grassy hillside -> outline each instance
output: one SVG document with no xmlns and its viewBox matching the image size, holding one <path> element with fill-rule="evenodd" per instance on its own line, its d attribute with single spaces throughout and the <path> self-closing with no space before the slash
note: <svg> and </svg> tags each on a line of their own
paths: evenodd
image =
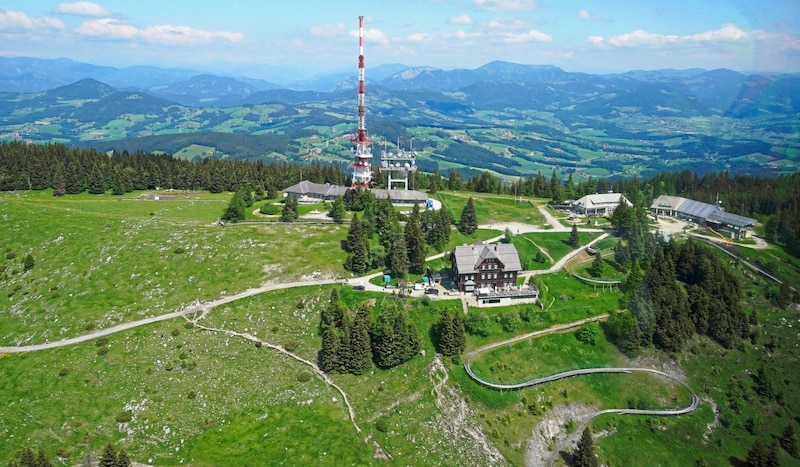
<svg viewBox="0 0 800 467">
<path fill-rule="evenodd" d="M 527 459 L 541 459 L 588 412 L 637 404 L 655 407 L 683 406 L 687 395 L 678 387 L 644 375 L 597 375 L 570 379 L 516 392 L 496 392 L 477 385 L 466 374 L 458 360 L 436 358 L 431 329 L 441 309 L 462 310 L 460 299 L 403 299 L 403 305 L 421 333 L 423 354 L 391 370 L 372 369 L 366 375 L 330 375 L 353 407 L 352 421 L 341 391 L 324 381 L 310 365 L 270 346 L 277 346 L 313 363 L 320 345 L 318 320 L 333 287 L 339 287 L 343 302 L 351 308 L 368 301 L 374 314 L 394 296 L 329 285 L 270 291 L 209 309 L 192 325 L 180 317 L 55 350 L 0 354 L 0 462 L 7 462 L 22 446 L 40 447 L 69 466 L 82 462 L 90 451 L 96 460 L 104 443 L 113 442 L 127 450 L 135 461 L 156 465 L 282 464 L 523 465 Z M 0 196 L 3 221 L 0 244 L 6 253 L 0 261 L 0 346 L 40 343 L 85 334 L 89 330 L 178 310 L 196 301 L 206 302 L 263 284 L 343 275 L 340 243 L 346 236 L 346 225 L 214 225 L 231 194 L 181 193 L 174 197 L 121 199 L 107 195 L 79 195 L 54 198 L 50 192 L 13 192 Z M 709 466 L 742 460 L 757 435 L 769 441 L 794 419 L 792 407 L 797 407 L 796 312 L 778 311 L 760 297 L 766 283 L 735 266 L 747 284 L 744 300 L 759 316 L 754 338 L 737 349 L 725 350 L 708 340 L 695 339 L 685 351 L 672 355 L 646 350 L 631 363 L 681 373 L 705 401 L 696 413 L 676 418 L 602 416 L 591 423 L 601 461 L 608 464 L 690 465 L 702 457 Z M 537 277 L 544 305 L 469 310 L 487 315 L 487 336 L 468 336 L 468 350 L 515 335 L 618 310 L 621 292 L 596 289 L 563 272 Z M 519 343 L 486 356 L 480 371 L 513 380 L 555 371 L 560 367 L 628 362 L 601 334 L 595 347 L 578 342 L 571 332 Z M 533 219 L 539 212 L 528 205 L 487 198 L 486 222 Z M 769 370 L 772 394 L 764 396 L 752 376 L 763 366 Z M 553 254 L 561 254 L 547 240 L 559 234 L 531 234 L 529 238 Z M 36 262 L 25 272 L 22 260 L 29 252 Z M 454 204 L 467 199 L 457 193 L 443 195 Z M 785 466 L 797 462 L 783 451 L 780 458 Z M 507 316 L 526 315 L 511 326 Z"/>
</svg>

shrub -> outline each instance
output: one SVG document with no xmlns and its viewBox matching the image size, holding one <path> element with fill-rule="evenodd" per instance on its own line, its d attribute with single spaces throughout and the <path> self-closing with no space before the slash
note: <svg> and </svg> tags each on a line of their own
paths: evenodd
<svg viewBox="0 0 800 467">
<path fill-rule="evenodd" d="M 377 430 L 383 433 L 388 433 L 389 429 L 388 423 L 385 418 L 381 418 L 376 421 L 375 426 L 376 430 Z"/>
<path fill-rule="evenodd" d="M 498 315 L 499 320 L 501 324 L 503 331 L 509 333 L 513 332 L 521 326 L 521 321 L 518 313 L 512 313 L 502 313 Z"/>
<path fill-rule="evenodd" d="M 185 250 L 183 247 L 179 246 L 175 248 L 174 251 L 175 254 L 181 254 L 185 252 Z"/>
<path fill-rule="evenodd" d="M 60 297 L 61 296 L 59 292 L 56 291 L 52 293 L 51 298 L 56 299 Z"/>
<path fill-rule="evenodd" d="M 192 390 L 187 394 L 187 398 L 189 399 L 193 399 L 196 398 L 196 393 Z"/>
<path fill-rule="evenodd" d="M 171 371 L 174 369 L 174 365 L 172 361 L 170 361 L 165 364 L 165 368 L 167 371 Z"/>
<path fill-rule="evenodd" d="M 271 204 L 265 204 L 260 207 L 259 211 L 261 214 L 270 215 L 276 215 L 279 213 L 280 209 L 279 207 Z"/>
<path fill-rule="evenodd" d="M 93 330 L 96 326 L 97 325 L 93 322 L 88 322 L 85 326 L 85 330 L 89 331 Z"/>
<path fill-rule="evenodd" d="M 595 345 L 599 336 L 600 332 L 599 325 L 595 322 L 589 322 L 581 326 L 575 333 L 577 340 L 583 343 L 590 345 Z"/>
<path fill-rule="evenodd" d="M 277 326 L 273 326 L 271 329 L 272 334 L 273 333 L 277 333 L 278 332 L 278 328 Z"/>
<path fill-rule="evenodd" d="M 16 253 L 12 252 L 7 252 L 6 255 L 6 259 L 14 259 L 16 257 Z"/>
<path fill-rule="evenodd" d="M 171 335 L 174 337 L 176 337 L 180 335 L 180 330 L 179 328 L 175 328 L 171 331 Z"/>
<path fill-rule="evenodd" d="M 296 376 L 296 380 L 299 382 L 303 383 L 307 382 L 311 380 L 312 374 L 309 372 L 305 371 L 300 373 Z"/>
<path fill-rule="evenodd" d="M 299 343 L 295 340 L 291 340 L 284 344 L 284 349 L 288 351 L 288 352 L 292 352 L 296 351 L 299 345 Z"/>
<path fill-rule="evenodd" d="M 107 337 L 101 337 L 95 341 L 95 345 L 98 347 L 100 347 L 104 346 L 108 344 L 109 340 Z"/>
<path fill-rule="evenodd" d="M 191 321 L 186 321 L 186 323 L 184 325 L 185 328 L 188 329 L 192 329 L 195 327 L 195 323 Z"/>
<path fill-rule="evenodd" d="M 96 352 L 96 353 L 98 356 L 102 356 L 107 354 L 109 350 L 109 347 L 106 345 L 103 346 L 98 348 Z"/>
<path fill-rule="evenodd" d="M 123 423 L 130 422 L 132 419 L 132 412 L 127 410 L 123 410 L 125 411 L 120 411 L 115 417 L 115 421 L 119 423 Z"/>
<path fill-rule="evenodd" d="M 58 376 L 65 376 L 69 373 L 69 369 L 65 367 L 64 367 L 62 368 L 61 368 L 58 374 L 60 375 Z"/>
<path fill-rule="evenodd" d="M 261 341 L 256 341 L 255 343 L 255 347 L 257 348 L 261 348 L 263 345 Z"/>
</svg>

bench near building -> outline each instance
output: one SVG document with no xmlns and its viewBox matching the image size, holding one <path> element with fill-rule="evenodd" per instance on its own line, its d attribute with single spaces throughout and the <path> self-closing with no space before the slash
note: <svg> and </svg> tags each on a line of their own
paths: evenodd
<svg viewBox="0 0 800 467">
<path fill-rule="evenodd" d="M 713 204 L 698 201 L 676 196 L 661 195 L 652 202 L 651 209 L 652 215 L 672 217 L 692 222 L 702 226 L 708 227 L 718 232 L 728 234 L 731 239 L 745 239 L 751 236 L 753 232 L 752 228 L 757 221 L 751 218 L 726 212 L 721 208 Z"/>
<path fill-rule="evenodd" d="M 472 245 L 458 246 L 453 250 L 451 260 L 453 266 L 452 273 L 452 279 L 457 285 L 459 291 L 463 293 L 474 293 L 477 297 L 478 306 L 495 306 L 528 303 L 535 303 L 538 299 L 539 291 L 535 286 L 523 287 L 517 285 L 517 277 L 522 268 L 518 253 L 513 244 L 485 244 L 480 241 Z"/>
</svg>

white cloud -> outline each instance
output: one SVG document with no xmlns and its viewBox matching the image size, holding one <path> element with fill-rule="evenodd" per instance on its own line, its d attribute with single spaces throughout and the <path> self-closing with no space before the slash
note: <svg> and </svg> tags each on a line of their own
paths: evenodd
<svg viewBox="0 0 800 467">
<path fill-rule="evenodd" d="M 495 11 L 529 11 L 537 8 L 537 4 L 536 0 L 474 0 L 475 7 L 482 10 Z"/>
<path fill-rule="evenodd" d="M 341 22 L 335 25 L 324 25 L 314 26 L 309 29 L 310 34 L 315 37 L 319 37 L 330 38 L 340 36 L 343 34 L 346 28 L 343 22 Z"/>
<path fill-rule="evenodd" d="M 53 30 L 61 30 L 65 29 L 64 23 L 58 19 L 49 17 L 37 18 L 30 17 L 23 12 L 15 11 L 9 11 L 0 9 L 0 32 L 17 32 L 30 31 Z"/>
<path fill-rule="evenodd" d="M 99 18 L 111 16 L 111 13 L 103 7 L 95 3 L 90 2 L 80 1 L 81 2 L 66 3 L 62 3 L 53 9 L 53 14 L 71 15 L 87 17 L 95 17 Z"/>
<path fill-rule="evenodd" d="M 692 35 L 670 35 L 651 33 L 641 30 L 636 30 L 630 33 L 604 37 L 598 36 L 590 36 L 587 41 L 597 46 L 628 47 L 659 47 L 672 44 L 739 42 L 753 39 L 753 34 L 745 31 L 733 24 L 726 24 L 716 30 L 708 31 Z"/>
<path fill-rule="evenodd" d="M 469 15 L 465 13 L 463 13 L 455 17 L 449 19 L 448 21 L 450 24 L 465 25 L 469 25 L 473 24 L 473 21 Z"/>
<path fill-rule="evenodd" d="M 370 29 L 364 28 L 364 37 L 365 41 L 371 44 L 379 44 L 383 45 L 388 44 L 388 40 L 384 32 L 378 29 Z M 359 30 L 355 30 L 350 32 L 350 36 L 357 38 L 359 34 Z"/>
<path fill-rule="evenodd" d="M 585 9 L 581 9 L 578 13 L 579 18 L 586 20 L 588 20 L 599 21 L 603 19 L 601 15 L 598 14 Z"/>
<path fill-rule="evenodd" d="M 110 18 L 103 18 L 84 22 L 75 31 L 83 35 L 116 39 L 141 40 L 147 42 L 168 45 L 188 45 L 205 44 L 220 39 L 232 42 L 240 42 L 243 38 L 243 34 L 233 32 L 201 30 L 183 26 L 157 25 L 141 29 L 129 24 Z"/>
<path fill-rule="evenodd" d="M 552 37 L 537 30 L 532 29 L 526 32 L 518 34 L 505 34 L 501 35 L 502 41 L 509 43 L 545 42 L 549 42 L 553 40 Z"/>
<path fill-rule="evenodd" d="M 417 33 L 413 33 L 407 37 L 409 41 L 419 43 L 424 43 L 429 42 L 434 38 L 430 34 L 422 32 Z"/>
<path fill-rule="evenodd" d="M 519 19 L 493 19 L 488 22 L 486 26 L 490 29 L 513 30 L 519 30 L 530 26 L 530 22 L 525 20 Z"/>
</svg>

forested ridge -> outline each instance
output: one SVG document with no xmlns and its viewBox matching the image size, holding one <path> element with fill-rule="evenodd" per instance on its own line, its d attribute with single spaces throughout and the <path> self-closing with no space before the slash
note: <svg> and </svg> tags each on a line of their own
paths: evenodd
<svg viewBox="0 0 800 467">
<path fill-rule="evenodd" d="M 147 189 L 206 190 L 212 192 L 235 191 L 245 186 L 266 191 L 279 191 L 303 179 L 318 183 L 346 184 L 348 175 L 342 165 L 278 163 L 207 158 L 197 161 L 188 161 L 161 154 L 114 152 L 108 154 L 92 149 L 71 148 L 60 144 L 35 145 L 18 142 L 0 143 L 0 191 L 53 189 L 55 195 L 80 193 L 86 191 L 99 194 L 110 190 L 116 195 Z M 549 178 L 541 173 L 531 177 L 518 177 L 510 183 L 487 171 L 476 173 L 466 181 L 461 172 L 452 169 L 445 177 L 436 170 L 433 174 L 413 173 L 412 185 L 423 190 L 449 189 L 493 193 L 514 193 L 520 196 L 549 198 L 558 203 L 588 194 L 612 191 L 623 193 L 638 206 L 646 209 L 654 198 L 662 194 L 677 195 L 714 204 L 718 199 L 728 212 L 757 218 L 765 224 L 765 236 L 767 240 L 780 243 L 793 255 L 800 256 L 800 173 L 770 177 L 710 173 L 700 176 L 689 171 L 665 172 L 646 179 L 633 178 L 612 180 L 591 178 L 574 181 L 572 173 L 563 181 L 554 170 Z M 382 178 L 376 174 L 375 181 Z"/>
</svg>

